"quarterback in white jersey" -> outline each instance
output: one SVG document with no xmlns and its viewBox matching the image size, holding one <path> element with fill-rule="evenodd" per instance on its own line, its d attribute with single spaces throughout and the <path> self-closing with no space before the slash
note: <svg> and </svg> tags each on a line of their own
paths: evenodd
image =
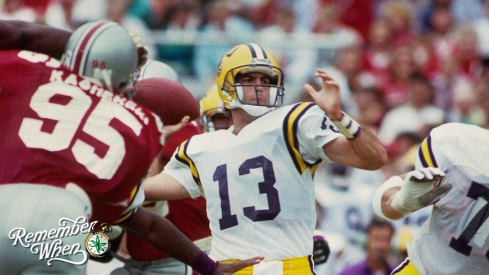
<svg viewBox="0 0 489 275">
<path fill-rule="evenodd" d="M 206 135 L 195 136 L 180 146 L 177 153 L 165 169 L 166 173 L 183 184 L 193 198 L 204 194 L 208 203 L 207 208 L 209 217 L 215 217 L 209 222 L 213 233 L 211 257 L 222 260 L 246 258 L 257 253 L 269 259 L 278 259 L 309 255 L 312 250 L 312 235 L 302 233 L 312 231 L 315 225 L 313 173 L 318 160 L 327 158 L 321 150 L 321 146 L 342 135 L 328 128 L 332 125 L 329 121 L 324 124 L 328 129 L 324 130 L 316 126 L 322 123 L 324 114 L 314 103 L 305 103 L 280 108 L 261 117 L 248 127 L 242 130 L 239 135 L 233 135 L 232 129 L 225 131 L 216 131 Z M 300 134 L 305 131 L 311 136 L 315 136 L 315 142 Z M 210 160 L 209 153 L 214 156 Z M 217 140 L 220 146 L 215 146 Z M 304 153 L 296 155 L 299 151 Z"/>
<path fill-rule="evenodd" d="M 207 203 L 207 212 L 213 237 L 210 254 L 213 259 L 225 262 L 245 258 L 249 255 L 264 255 L 266 262 L 245 269 L 235 274 L 314 274 L 312 259 L 313 245 L 313 234 L 316 221 L 313 178 L 318 163 L 324 160 L 365 169 L 377 169 L 386 162 L 386 153 L 378 140 L 366 129 L 361 129 L 359 124 L 341 111 L 338 84 L 322 70 L 317 69 L 315 76 L 322 79 L 323 87 L 319 92 L 306 84 L 305 88 L 316 103 L 310 102 L 281 107 L 283 92 L 283 74 L 272 54 L 261 46 L 254 44 L 244 44 L 234 47 L 224 55 L 218 68 L 217 85 L 225 108 L 230 110 L 234 126 L 225 131 L 217 131 L 195 136 L 181 144 L 163 172 L 145 181 L 145 192 L 148 199 L 155 200 L 205 196 Z"/>
<path fill-rule="evenodd" d="M 374 206 L 379 214 L 387 218 L 398 218 L 397 214 L 404 215 L 426 205 L 433 204 L 433 210 L 430 217 L 408 247 L 408 259 L 392 274 L 487 274 L 489 267 L 489 147 L 485 145 L 489 139 L 489 131 L 478 126 L 456 123 L 450 123 L 435 128 L 420 146 L 416 161 L 416 170 L 407 174 L 404 182 L 392 178 L 381 187 L 374 200 Z"/>
</svg>

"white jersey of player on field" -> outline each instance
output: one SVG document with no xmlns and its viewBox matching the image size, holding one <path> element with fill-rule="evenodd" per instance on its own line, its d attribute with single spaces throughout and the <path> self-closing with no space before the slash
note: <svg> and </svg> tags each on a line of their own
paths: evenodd
<svg viewBox="0 0 489 275">
<path fill-rule="evenodd" d="M 321 159 L 328 159 L 322 149 L 325 144 L 341 136 L 331 122 L 314 103 L 303 103 L 279 108 L 266 114 L 254 121 L 252 125 L 245 127 L 236 135 L 232 134 L 233 126 L 228 130 L 217 131 L 193 137 L 181 145 L 164 171 L 184 185 L 192 197 L 203 195 L 207 198 L 207 211 L 213 236 L 210 255 L 214 260 L 244 259 L 263 254 L 266 260 L 284 259 L 311 255 L 313 248 L 313 233 L 316 221 L 313 173 Z M 216 156 L 212 159 L 200 157 L 210 152 Z"/>
<path fill-rule="evenodd" d="M 409 258 L 415 268 L 423 274 L 488 274 L 489 270 L 489 148 L 489 131 L 479 127 L 470 125 L 450 123 L 434 129 L 428 138 L 423 141 L 416 160 L 416 169 L 429 166 L 438 167 L 446 173 L 443 184 L 449 182 L 454 187 L 439 201 L 434 206 L 432 214 L 419 233 L 408 247 Z"/>
</svg>

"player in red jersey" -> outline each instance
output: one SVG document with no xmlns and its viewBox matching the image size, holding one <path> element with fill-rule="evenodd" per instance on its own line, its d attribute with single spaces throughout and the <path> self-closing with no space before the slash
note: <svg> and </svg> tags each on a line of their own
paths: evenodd
<svg viewBox="0 0 489 275">
<path fill-rule="evenodd" d="M 123 227 L 141 235 L 154 246 L 206 274 L 227 274 L 260 261 L 259 257 L 233 265 L 223 265 L 211 260 L 168 221 L 137 207 L 143 198 L 138 195 L 139 184 L 154 157 L 160 149 L 161 123 L 153 113 L 118 93 L 132 82 L 136 66 L 136 50 L 131 38 L 119 25 L 109 22 L 97 22 L 84 25 L 67 38 L 66 32 L 33 25 L 23 28 L 28 23 L 0 21 L 0 49 L 16 48 L 34 50 L 58 56 L 59 45 L 68 42 L 61 63 L 47 55 L 25 51 L 0 51 L 0 130 L 0 206 L 3 210 L 0 215 L 0 245 L 2 253 L 0 269 L 7 274 L 28 274 L 51 273 L 82 274 L 87 255 L 80 247 L 90 227 L 84 219 L 112 224 L 120 222 Z M 43 36 L 36 40 L 36 27 Z"/>
<path fill-rule="evenodd" d="M 193 273 L 191 267 L 154 248 L 140 236 L 131 232 L 125 232 L 119 249 L 116 257 L 124 263 L 123 267 L 118 268 L 111 272 L 111 275 L 126 274 L 142 274 L 146 272 L 153 272 L 159 274 L 180 274 L 184 275 Z M 143 206 L 150 211 L 163 216 L 173 223 L 182 232 L 193 241 L 198 241 L 197 244 L 207 243 L 203 239 L 210 236 L 209 222 L 206 215 L 205 204 L 205 198 L 200 198 L 194 199 L 189 198 L 180 200 L 151 202 L 144 202 Z M 166 140 L 165 145 L 158 159 L 152 165 L 148 174 L 150 176 L 158 174 L 163 168 L 169 160 L 177 147 L 184 141 L 195 135 L 203 133 L 202 131 L 194 122 L 190 122 L 177 132 Z M 140 79 L 152 77 L 162 77 L 178 81 L 178 75 L 172 68 L 162 62 L 154 60 L 149 60 L 141 69 Z M 205 251 L 205 246 L 198 246 Z"/>
</svg>

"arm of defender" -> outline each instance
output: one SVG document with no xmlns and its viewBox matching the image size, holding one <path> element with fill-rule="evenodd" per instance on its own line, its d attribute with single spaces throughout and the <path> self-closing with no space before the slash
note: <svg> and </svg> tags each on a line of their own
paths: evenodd
<svg viewBox="0 0 489 275">
<path fill-rule="evenodd" d="M 152 201 L 165 200 L 173 200 L 186 198 L 190 197 L 190 195 L 184 186 L 178 181 L 164 172 L 162 172 L 154 176 L 147 178 L 143 181 L 143 184 L 145 195 L 146 200 Z"/>
<path fill-rule="evenodd" d="M 145 209 L 140 207 L 133 215 L 121 224 L 123 228 L 139 235 L 160 251 L 167 254 L 180 261 L 191 266 L 200 273 L 209 275 L 212 274 L 231 274 L 244 268 L 258 263 L 263 259 L 263 255 L 239 262 L 226 264 L 216 262 L 209 258 L 206 253 L 202 251 L 170 222 L 166 219 Z"/>
<path fill-rule="evenodd" d="M 0 50 L 26 50 L 46 54 L 55 58 L 60 59 L 71 34 L 71 32 L 38 24 L 21 21 L 9 20 L 0 20 Z"/>
<path fill-rule="evenodd" d="M 358 123 L 342 112 L 341 107 L 341 101 L 338 83 L 328 74 L 323 70 L 317 69 L 314 76 L 322 79 L 323 86 L 318 92 L 311 86 L 307 84 L 304 87 L 313 100 L 338 127 L 345 136 L 328 143 L 323 146 L 323 151 L 330 160 L 337 163 L 363 169 L 372 170 L 378 169 L 384 165 L 387 161 L 387 154 L 385 149 L 375 135 L 365 128 L 361 128 Z"/>
<path fill-rule="evenodd" d="M 377 190 L 372 201 L 374 210 L 377 215 L 387 219 L 394 220 L 402 218 L 412 212 L 435 203 L 447 192 L 453 187 L 450 183 L 440 184 L 445 174 L 438 168 L 429 167 L 412 171 L 402 176 L 394 176 L 382 184 Z"/>
</svg>

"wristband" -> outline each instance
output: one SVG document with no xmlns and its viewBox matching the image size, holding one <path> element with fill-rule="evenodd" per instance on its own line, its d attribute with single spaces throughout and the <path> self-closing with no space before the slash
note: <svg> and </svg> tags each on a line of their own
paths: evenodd
<svg viewBox="0 0 489 275">
<path fill-rule="evenodd" d="M 342 118 L 338 121 L 332 120 L 332 122 L 345 137 L 350 140 L 354 139 L 359 135 L 361 131 L 361 127 L 358 122 L 357 122 L 344 112 L 342 112 L 343 114 Z"/>
<path fill-rule="evenodd" d="M 196 258 L 192 266 L 193 269 L 199 273 L 203 275 L 212 275 L 215 270 L 219 264 L 219 261 L 214 261 L 203 251 L 202 250 Z"/>
<path fill-rule="evenodd" d="M 404 184 L 404 180 L 399 176 L 393 176 L 382 184 L 383 185 L 379 186 L 374 195 L 372 201 L 373 210 L 375 214 L 387 220 L 393 220 L 385 216 L 382 210 L 382 197 L 385 192 L 389 189 L 396 187 L 400 187 Z"/>
</svg>

